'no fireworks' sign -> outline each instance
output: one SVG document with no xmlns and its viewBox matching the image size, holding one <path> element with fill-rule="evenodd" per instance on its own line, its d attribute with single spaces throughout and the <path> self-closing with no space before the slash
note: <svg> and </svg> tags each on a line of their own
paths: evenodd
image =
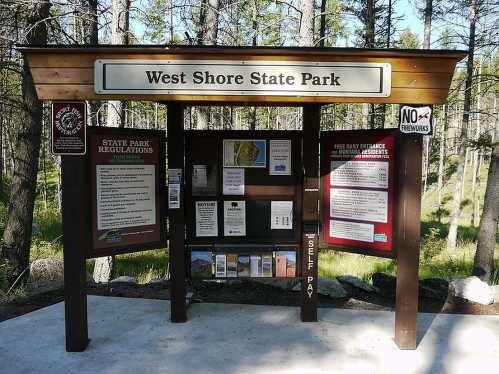
<svg viewBox="0 0 499 374">
<path fill-rule="evenodd" d="M 400 106 L 399 124 L 399 128 L 401 132 L 406 133 L 416 133 L 426 135 L 430 135 L 432 132 L 432 106 L 427 105 L 423 106 L 410 105 L 412 106 L 405 105 Z"/>
</svg>

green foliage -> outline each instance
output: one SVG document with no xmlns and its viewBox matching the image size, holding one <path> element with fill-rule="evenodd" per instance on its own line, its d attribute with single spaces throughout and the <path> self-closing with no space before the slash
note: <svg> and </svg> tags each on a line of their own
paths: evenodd
<svg viewBox="0 0 499 374">
<path fill-rule="evenodd" d="M 499 285 L 499 269 L 496 265 L 493 270 L 491 272 L 489 281 L 489 285 L 493 286 L 498 285 Z M 497 261 L 496 264 L 497 266 Z"/>
<path fill-rule="evenodd" d="M 408 26 L 402 33 L 399 38 L 399 39 L 396 44 L 397 49 L 398 48 L 407 49 L 416 49 L 420 48 L 420 42 L 417 34 L 413 32 L 412 31 L 410 27 Z"/>
<path fill-rule="evenodd" d="M 115 265 L 114 276 L 117 277 L 125 275 L 135 277 L 138 283 L 143 284 L 148 282 L 154 278 L 158 278 L 165 279 L 167 270 L 168 260 L 167 249 L 161 249 L 159 250 L 153 250 L 120 255 L 116 256 L 115 261 Z M 93 273 L 94 260 L 87 260 L 87 272 Z"/>
<path fill-rule="evenodd" d="M 7 291 L 10 285 L 8 280 L 10 275 L 12 271 L 12 269 L 8 261 L 5 259 L 0 258 L 0 290 L 1 290 L 5 292 Z"/>
<path fill-rule="evenodd" d="M 427 235 L 423 237 L 423 240 L 421 248 L 420 263 L 423 265 L 429 265 L 434 258 L 438 256 L 442 251 L 445 247 L 446 243 L 445 239 L 442 238 L 440 234 L 440 229 L 436 227 L 430 227 Z"/>
</svg>

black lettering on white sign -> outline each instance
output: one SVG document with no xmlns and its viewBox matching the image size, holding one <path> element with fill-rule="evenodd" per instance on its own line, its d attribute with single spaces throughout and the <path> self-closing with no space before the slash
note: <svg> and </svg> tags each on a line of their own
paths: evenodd
<svg viewBox="0 0 499 374">
<path fill-rule="evenodd" d="M 432 132 L 432 106 L 426 105 L 427 106 L 405 105 L 400 106 L 399 124 L 399 128 L 401 132 L 406 133 L 417 133 L 425 135 L 430 135 Z"/>
</svg>

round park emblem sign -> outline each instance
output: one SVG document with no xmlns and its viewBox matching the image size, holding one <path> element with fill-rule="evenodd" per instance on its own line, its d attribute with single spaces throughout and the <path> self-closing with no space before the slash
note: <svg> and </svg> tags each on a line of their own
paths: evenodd
<svg viewBox="0 0 499 374">
<path fill-rule="evenodd" d="M 78 108 L 71 106 L 63 106 L 56 114 L 54 123 L 56 128 L 64 135 L 68 136 L 77 134 L 81 129 L 84 125 L 84 118 L 83 114 Z"/>
</svg>

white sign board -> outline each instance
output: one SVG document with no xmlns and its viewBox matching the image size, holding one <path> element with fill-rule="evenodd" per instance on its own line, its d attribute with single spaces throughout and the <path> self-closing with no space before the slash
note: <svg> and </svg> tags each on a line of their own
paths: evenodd
<svg viewBox="0 0 499 374">
<path fill-rule="evenodd" d="M 195 211 L 196 217 L 196 237 L 207 237 L 218 236 L 218 230 L 217 207 L 217 201 L 196 201 Z"/>
<path fill-rule="evenodd" d="M 404 133 L 417 133 L 425 135 L 431 134 L 432 130 L 432 106 L 412 106 L 404 105 L 400 107 L 399 127 L 400 131 Z"/>
<path fill-rule="evenodd" d="M 246 220 L 245 201 L 224 201 L 224 236 L 246 236 Z"/>
<path fill-rule="evenodd" d="M 223 195 L 244 195 L 245 188 L 244 169 L 242 168 L 223 168 Z"/>
<path fill-rule="evenodd" d="M 156 221 L 155 194 L 155 165 L 96 165 L 97 203 L 97 226 L 98 230 L 102 230 L 117 229 L 127 227 L 154 225 Z M 136 198 L 140 195 L 140 199 Z"/>
<path fill-rule="evenodd" d="M 293 201 L 271 201 L 271 230 L 282 229 L 293 229 Z"/>
<path fill-rule="evenodd" d="M 388 196 L 387 191 L 364 190 L 356 189 L 337 188 L 335 189 L 330 189 L 330 217 L 386 223 L 388 215 Z"/>
<path fill-rule="evenodd" d="M 389 97 L 391 90 L 391 65 L 386 63 L 356 62 L 277 61 L 227 60 L 142 60 L 118 59 L 116 60 L 96 60 L 94 68 L 94 86 L 97 94 L 212 95 L 251 96 L 315 96 L 338 97 Z"/>
<path fill-rule="evenodd" d="M 331 165 L 330 186 L 356 187 L 377 188 L 388 189 L 389 163 L 385 161 L 361 161 L 343 160 L 341 161 L 331 161 Z"/>
<path fill-rule="evenodd" d="M 269 161 L 269 175 L 291 175 L 291 140 L 284 139 L 284 140 L 272 139 L 270 140 Z"/>
</svg>

